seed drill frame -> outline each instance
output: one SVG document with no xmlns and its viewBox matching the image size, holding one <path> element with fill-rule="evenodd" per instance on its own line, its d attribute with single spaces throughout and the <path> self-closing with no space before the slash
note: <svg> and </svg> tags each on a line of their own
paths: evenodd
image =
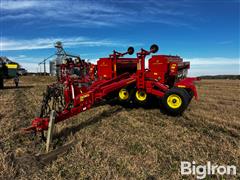
<svg viewBox="0 0 240 180">
<path fill-rule="evenodd" d="M 108 97 L 117 97 L 122 102 L 128 103 L 133 102 L 140 105 L 148 103 L 150 96 L 154 98 L 159 98 L 167 113 L 171 115 L 181 115 L 188 105 L 194 95 L 197 100 L 197 91 L 194 82 L 200 79 L 186 77 L 186 73 L 190 66 L 190 62 L 185 62 L 178 56 L 156 55 L 152 56 L 149 60 L 149 68 L 145 69 L 145 57 L 158 51 L 158 45 L 152 45 L 149 51 L 142 49 L 137 54 L 137 58 L 123 58 L 127 54 L 131 55 L 135 52 L 131 46 L 126 53 L 121 53 L 114 51 L 108 58 L 100 58 L 96 65 L 82 61 L 81 59 L 69 60 L 59 66 L 61 71 L 59 81 L 52 85 L 48 86 L 47 90 L 43 98 L 40 115 L 33 120 L 31 126 L 23 130 L 26 131 L 42 132 L 48 129 L 50 111 L 55 109 L 56 113 L 55 123 L 58 123 L 89 109 L 94 105 Z"/>
</svg>

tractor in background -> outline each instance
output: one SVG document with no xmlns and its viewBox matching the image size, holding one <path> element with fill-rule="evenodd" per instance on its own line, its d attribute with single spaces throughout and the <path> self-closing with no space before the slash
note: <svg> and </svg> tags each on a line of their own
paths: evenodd
<svg viewBox="0 0 240 180">
<path fill-rule="evenodd" d="M 0 57 L 0 89 L 3 89 L 4 87 L 4 79 L 10 79 L 16 77 L 18 74 L 18 70 L 19 66 L 18 64 L 13 62 L 8 62 L 11 60 L 8 60 L 8 59 L 4 57 Z"/>
<path fill-rule="evenodd" d="M 0 89 L 3 89 L 4 87 L 4 79 L 7 75 L 8 74 L 8 70 L 5 63 L 1 61 L 0 62 Z"/>
</svg>

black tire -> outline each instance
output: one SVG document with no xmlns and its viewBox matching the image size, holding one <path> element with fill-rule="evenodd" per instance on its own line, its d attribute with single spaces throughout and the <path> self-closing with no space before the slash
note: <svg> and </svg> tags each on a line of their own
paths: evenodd
<svg viewBox="0 0 240 180">
<path fill-rule="evenodd" d="M 3 89 L 4 87 L 4 81 L 2 77 L 0 77 L 0 89 Z"/>
<path fill-rule="evenodd" d="M 136 105 L 145 107 L 146 106 L 147 108 L 149 100 L 150 96 L 150 95 L 146 93 L 146 99 L 141 101 L 137 99 L 136 95 L 137 91 L 135 90 L 133 95 L 134 97 L 134 102 Z"/>
<path fill-rule="evenodd" d="M 187 91 L 189 96 L 189 100 L 188 104 L 189 104 L 194 96 L 194 93 L 190 90 Z"/>
<path fill-rule="evenodd" d="M 133 89 L 130 87 L 126 87 L 121 89 L 120 89 L 117 94 L 117 96 L 120 103 L 121 101 L 121 104 L 127 103 L 131 103 L 129 102 L 132 101 L 133 98 L 132 98 L 134 94 L 134 89 Z M 128 93 L 128 98 L 126 99 L 121 99 L 119 93 L 122 89 L 123 91 L 123 89 L 127 91 Z"/>
<path fill-rule="evenodd" d="M 167 114 L 175 116 L 180 115 L 185 111 L 188 106 L 188 105 L 190 101 L 190 97 L 188 93 L 185 89 L 181 88 L 178 88 L 174 87 L 172 88 L 166 92 L 162 99 L 162 101 L 163 107 L 164 107 Z M 175 97 L 177 100 L 174 99 L 171 102 L 171 97 Z M 175 106 L 176 101 L 178 101 L 178 104 L 176 105 Z M 180 99 L 180 100 L 177 99 L 181 98 Z M 175 102 L 173 101 L 175 100 Z"/>
</svg>

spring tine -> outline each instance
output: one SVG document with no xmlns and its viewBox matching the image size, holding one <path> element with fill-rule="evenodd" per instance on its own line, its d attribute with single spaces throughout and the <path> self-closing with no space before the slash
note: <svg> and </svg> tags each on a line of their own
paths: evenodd
<svg viewBox="0 0 240 180">
<path fill-rule="evenodd" d="M 41 131 L 41 138 L 43 142 L 46 142 L 46 137 L 44 135 L 44 131 Z"/>
</svg>

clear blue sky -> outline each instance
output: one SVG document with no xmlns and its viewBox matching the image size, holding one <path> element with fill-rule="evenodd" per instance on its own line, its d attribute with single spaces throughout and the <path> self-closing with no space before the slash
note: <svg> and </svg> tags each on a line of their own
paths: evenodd
<svg viewBox="0 0 240 180">
<path fill-rule="evenodd" d="M 239 44 L 240 39 L 239 34 L 240 4 L 240 0 L 139 0 L 113 0 L 107 1 L 99 0 L 79 1 L 63 0 L 53 1 L 35 0 L 25 1 L 1 0 L 1 10 L 0 22 L 1 38 L 0 47 L 2 56 L 7 56 L 19 62 L 25 66 L 31 71 L 36 71 L 37 63 L 55 52 L 53 45 L 56 40 L 61 40 L 68 51 L 74 54 L 79 54 L 83 58 L 95 60 L 100 57 L 107 56 L 114 49 L 121 51 L 132 45 L 138 51 L 141 47 L 148 48 L 153 42 L 160 46 L 159 54 L 165 54 L 180 55 L 185 59 L 191 61 L 192 67 L 189 75 L 218 74 L 239 74 L 239 53 L 240 49 Z"/>
</svg>

